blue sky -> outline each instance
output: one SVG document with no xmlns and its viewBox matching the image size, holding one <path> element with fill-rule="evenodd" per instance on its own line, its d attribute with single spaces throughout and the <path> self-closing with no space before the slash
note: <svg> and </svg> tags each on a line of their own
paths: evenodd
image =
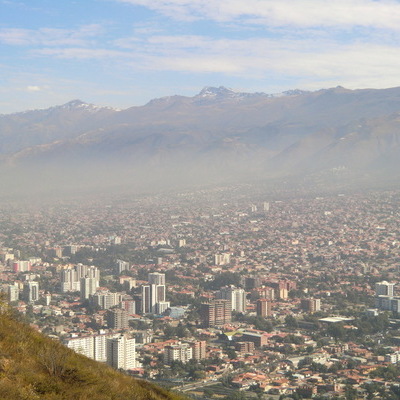
<svg viewBox="0 0 400 400">
<path fill-rule="evenodd" d="M 225 86 L 239 91 L 275 93 L 294 88 L 313 90 L 340 85 L 351 89 L 372 87 L 377 88 L 400 86 L 400 1 L 390 0 L 124 0 L 0 0 L 0 114 L 58 105 L 78 98 L 87 102 L 121 108 L 144 104 L 153 98 L 176 94 L 193 96 L 205 86 Z"/>
</svg>

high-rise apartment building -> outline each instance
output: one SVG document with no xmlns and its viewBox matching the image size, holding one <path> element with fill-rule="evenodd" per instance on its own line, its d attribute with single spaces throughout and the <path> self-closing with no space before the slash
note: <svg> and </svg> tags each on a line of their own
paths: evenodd
<svg viewBox="0 0 400 400">
<path fill-rule="evenodd" d="M 170 302 L 163 301 L 161 302 L 157 302 L 155 305 L 154 309 L 154 313 L 158 315 L 164 314 L 170 307 Z"/>
<path fill-rule="evenodd" d="M 122 309 L 114 308 L 116 309 L 111 309 L 107 311 L 107 319 L 108 327 L 112 329 L 124 329 L 128 328 L 128 314 L 126 310 Z"/>
<path fill-rule="evenodd" d="M 124 271 L 129 271 L 130 267 L 130 263 L 122 260 L 117 260 L 116 267 L 117 273 L 119 274 L 123 272 Z"/>
<path fill-rule="evenodd" d="M 386 281 L 382 281 L 375 284 L 375 290 L 376 296 L 381 296 L 379 295 L 386 296 L 394 296 L 394 283 L 391 283 Z"/>
<path fill-rule="evenodd" d="M 221 326 L 231 322 L 232 310 L 231 302 L 229 300 L 221 299 L 216 299 L 218 300 L 213 300 L 209 303 L 205 303 L 201 304 L 200 309 L 200 316 L 202 320 L 203 325 L 207 327 L 217 326 Z"/>
<path fill-rule="evenodd" d="M 207 342 L 205 341 L 197 341 L 189 343 L 191 348 L 192 348 L 192 358 L 196 360 L 201 360 L 206 358 L 206 348 Z"/>
<path fill-rule="evenodd" d="M 78 264 L 79 265 L 71 266 L 64 268 L 61 272 L 61 290 L 63 293 L 73 291 L 81 291 L 81 279 L 86 277 L 95 279 L 96 283 L 96 288 L 99 287 L 100 276 L 100 272 L 98 268 L 93 266 L 89 266 Z"/>
<path fill-rule="evenodd" d="M 89 297 L 95 294 L 99 283 L 97 279 L 95 278 L 83 277 L 85 278 L 81 278 L 80 283 L 80 296 L 81 300 L 85 300 L 90 298 Z"/>
<path fill-rule="evenodd" d="M 122 299 L 121 304 L 122 309 L 126 310 L 128 314 L 129 315 L 136 314 L 136 303 L 129 295 L 129 298 L 126 294 Z"/>
<path fill-rule="evenodd" d="M 18 272 L 26 272 L 31 270 L 31 263 L 28 261 L 15 261 L 13 264 L 13 271 L 17 273 Z"/>
<path fill-rule="evenodd" d="M 149 284 L 161 285 L 165 285 L 166 284 L 165 275 L 164 273 L 159 273 L 155 272 L 153 273 L 149 273 L 148 276 L 148 280 Z"/>
<path fill-rule="evenodd" d="M 142 285 L 142 294 L 141 298 L 142 312 L 143 314 L 150 313 L 155 313 L 160 314 L 168 308 L 170 304 L 166 300 L 165 274 L 159 273 L 149 273 L 148 277 L 149 285 Z"/>
<path fill-rule="evenodd" d="M 170 364 L 174 361 L 179 361 L 185 363 L 193 358 L 193 354 L 192 347 L 187 343 L 179 343 L 181 344 L 171 345 L 165 346 L 164 351 L 164 364 Z"/>
<path fill-rule="evenodd" d="M 121 335 L 111 339 L 107 339 L 107 364 L 117 369 L 122 369 L 127 370 L 132 369 L 136 367 L 135 346 L 135 338 L 129 338 L 125 335 Z"/>
<path fill-rule="evenodd" d="M 215 265 L 220 265 L 218 266 L 226 265 L 230 263 L 230 255 L 229 253 L 225 253 L 219 254 L 219 253 L 214 255 L 214 261 Z"/>
<path fill-rule="evenodd" d="M 269 285 L 273 287 L 275 290 L 275 297 L 279 299 L 286 300 L 290 291 L 296 289 L 297 285 L 295 281 L 285 280 L 281 280 L 277 282 L 270 282 Z"/>
<path fill-rule="evenodd" d="M 301 303 L 300 306 L 302 310 L 306 312 L 311 313 L 317 312 L 321 310 L 321 303 L 320 299 L 317 299 L 312 298 L 308 299 L 301 299 Z"/>
<path fill-rule="evenodd" d="M 100 362 L 106 362 L 107 360 L 106 342 L 108 338 L 111 339 L 117 335 L 108 335 L 102 334 L 100 335 L 96 335 L 79 337 L 69 338 L 64 340 L 64 344 L 69 348 L 82 355 Z"/>
<path fill-rule="evenodd" d="M 270 300 L 264 299 L 258 299 L 256 303 L 256 310 L 257 316 L 259 316 L 263 317 L 263 318 L 272 316 L 272 305 Z"/>
<path fill-rule="evenodd" d="M 19 299 L 19 288 L 17 284 L 12 284 L 14 285 L 8 285 L 8 300 L 11 302 L 18 301 Z"/>
<path fill-rule="evenodd" d="M 39 300 L 39 283 L 34 281 L 29 281 L 25 283 L 24 282 L 23 291 L 23 297 L 26 302 L 33 303 Z"/>
<path fill-rule="evenodd" d="M 254 300 L 260 298 L 262 298 L 270 300 L 274 300 L 275 298 L 275 292 L 274 288 L 266 286 L 261 286 L 263 287 L 255 288 L 251 293 L 251 298 Z"/>
<path fill-rule="evenodd" d="M 229 300 L 232 308 L 231 311 L 234 311 L 244 313 L 246 312 L 246 293 L 243 289 L 237 288 L 233 286 L 227 286 L 220 289 L 216 294 L 216 299 L 222 299 Z"/>
<path fill-rule="evenodd" d="M 90 301 L 92 305 L 98 306 L 103 309 L 108 309 L 112 307 L 116 306 L 120 304 L 123 298 L 123 294 L 118 292 L 114 293 L 109 291 L 110 290 L 97 290 L 94 295 L 90 297 Z"/>
</svg>

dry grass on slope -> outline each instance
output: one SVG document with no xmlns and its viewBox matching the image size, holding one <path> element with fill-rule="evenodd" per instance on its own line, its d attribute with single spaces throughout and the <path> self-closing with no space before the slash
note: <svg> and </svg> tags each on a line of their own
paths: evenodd
<svg viewBox="0 0 400 400">
<path fill-rule="evenodd" d="M 184 400 L 181 396 L 174 394 L 143 381 L 136 380 L 109 367 L 77 354 L 63 345 L 48 338 L 35 331 L 27 325 L 19 321 L 6 306 L 1 306 L 0 319 L 0 399 L 5 400 L 125 400 Z"/>
</svg>

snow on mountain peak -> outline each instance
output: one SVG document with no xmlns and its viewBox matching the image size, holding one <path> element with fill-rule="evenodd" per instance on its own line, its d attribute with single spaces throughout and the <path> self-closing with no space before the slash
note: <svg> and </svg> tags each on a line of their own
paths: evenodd
<svg viewBox="0 0 400 400">
<path fill-rule="evenodd" d="M 75 99 L 65 104 L 60 106 L 52 107 L 53 109 L 57 108 L 58 109 L 65 109 L 69 110 L 76 109 L 82 109 L 93 112 L 104 110 L 120 111 L 121 110 L 115 108 L 95 105 L 90 103 L 86 103 L 78 99 Z"/>
<path fill-rule="evenodd" d="M 197 95 L 200 97 L 207 97 L 226 96 L 230 96 L 238 94 L 231 89 L 227 88 L 223 86 L 218 87 L 212 87 L 208 86 L 208 87 L 203 88 L 199 94 Z"/>
</svg>

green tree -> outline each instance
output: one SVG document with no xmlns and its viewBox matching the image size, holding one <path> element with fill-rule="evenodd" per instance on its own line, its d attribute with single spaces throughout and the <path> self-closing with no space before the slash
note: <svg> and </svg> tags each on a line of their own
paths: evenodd
<svg viewBox="0 0 400 400">
<path fill-rule="evenodd" d="M 328 326 L 327 331 L 326 331 L 328 335 L 334 337 L 336 341 L 343 338 L 345 335 L 345 328 L 344 328 L 342 323 L 333 323 Z"/>
<path fill-rule="evenodd" d="M 226 399 L 224 400 L 246 400 L 246 397 L 244 393 L 239 391 L 235 391 L 234 393 L 230 394 L 224 398 Z"/>
<path fill-rule="evenodd" d="M 285 318 L 285 322 L 286 326 L 290 327 L 291 328 L 297 329 L 298 327 L 298 322 L 296 318 L 292 315 L 287 315 Z"/>
</svg>

